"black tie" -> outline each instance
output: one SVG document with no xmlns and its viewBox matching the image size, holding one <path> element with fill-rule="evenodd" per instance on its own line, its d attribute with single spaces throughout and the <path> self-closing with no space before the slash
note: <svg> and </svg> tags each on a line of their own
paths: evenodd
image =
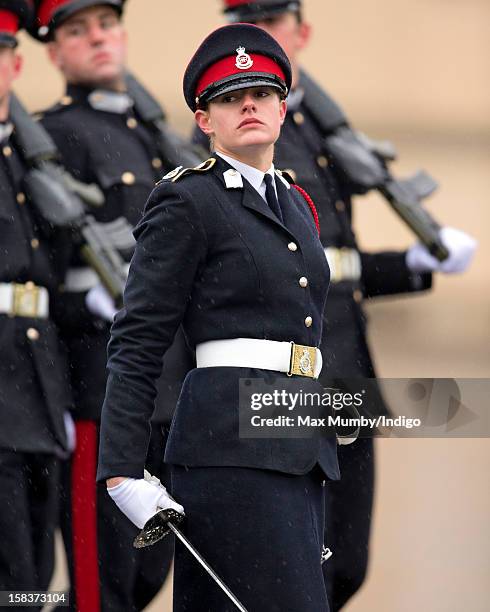
<svg viewBox="0 0 490 612">
<path fill-rule="evenodd" d="M 264 180 L 266 184 L 266 199 L 268 204 L 270 208 L 279 220 L 283 223 L 283 218 L 281 208 L 274 187 L 273 181 L 273 177 L 269 174 L 264 174 Z"/>
</svg>

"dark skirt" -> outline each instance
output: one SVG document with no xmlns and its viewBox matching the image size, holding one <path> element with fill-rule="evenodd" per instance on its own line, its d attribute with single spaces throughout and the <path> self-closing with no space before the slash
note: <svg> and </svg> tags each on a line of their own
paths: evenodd
<svg viewBox="0 0 490 612">
<path fill-rule="evenodd" d="M 185 507 L 186 519 L 181 526 L 184 533 L 216 572 L 225 582 L 249 612 L 329 612 L 321 564 L 324 524 L 324 474 L 317 466 L 308 474 L 300 476 L 264 470 L 230 467 L 189 468 L 172 466 L 172 494 Z M 236 608 L 182 544 L 177 541 L 175 552 L 174 591 L 174 612 L 236 612 Z"/>
</svg>

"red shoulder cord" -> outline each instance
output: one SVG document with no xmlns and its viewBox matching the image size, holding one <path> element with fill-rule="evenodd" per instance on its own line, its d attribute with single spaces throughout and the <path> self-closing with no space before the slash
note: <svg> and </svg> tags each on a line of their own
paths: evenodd
<svg viewBox="0 0 490 612">
<path fill-rule="evenodd" d="M 314 203 L 309 195 L 306 191 L 296 184 L 290 185 L 297 190 L 303 197 L 306 201 L 312 213 L 317 230 L 320 236 L 320 227 L 318 214 Z"/>
</svg>

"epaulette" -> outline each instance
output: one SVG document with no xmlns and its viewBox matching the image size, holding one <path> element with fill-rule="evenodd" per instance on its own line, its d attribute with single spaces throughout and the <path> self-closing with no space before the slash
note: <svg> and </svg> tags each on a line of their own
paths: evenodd
<svg viewBox="0 0 490 612">
<path fill-rule="evenodd" d="M 184 176 L 196 172 L 207 172 L 213 167 L 216 162 L 216 158 L 209 158 L 197 166 L 192 168 L 184 168 L 181 166 L 179 166 L 169 172 L 159 181 L 158 181 L 157 185 L 166 180 L 171 180 L 172 182 L 176 182 Z"/>
<path fill-rule="evenodd" d="M 295 182 L 295 177 L 293 177 L 290 170 L 280 170 L 276 169 L 276 172 L 290 184 L 288 185 L 293 185 Z"/>
</svg>

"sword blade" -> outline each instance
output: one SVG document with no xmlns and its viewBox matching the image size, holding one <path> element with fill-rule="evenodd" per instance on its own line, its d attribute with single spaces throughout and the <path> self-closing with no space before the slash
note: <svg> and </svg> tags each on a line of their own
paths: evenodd
<svg viewBox="0 0 490 612">
<path fill-rule="evenodd" d="M 181 532 L 178 528 L 173 525 L 172 522 L 167 522 L 166 524 L 175 535 L 184 545 L 195 558 L 235 605 L 240 612 L 247 612 L 247 610 L 227 586 L 193 546 Z"/>
</svg>

